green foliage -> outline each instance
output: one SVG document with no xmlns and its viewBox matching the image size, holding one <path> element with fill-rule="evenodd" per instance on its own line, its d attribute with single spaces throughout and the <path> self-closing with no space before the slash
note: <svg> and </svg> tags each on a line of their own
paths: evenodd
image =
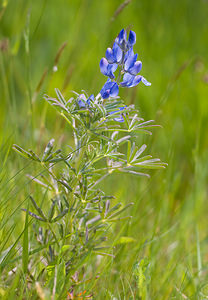
<svg viewBox="0 0 208 300">
<path fill-rule="evenodd" d="M 137 132 L 138 128 L 151 127 L 147 122 L 141 122 L 141 118 L 137 117 L 136 111 L 133 105 L 128 107 L 123 114 L 125 122 L 121 124 L 113 120 L 118 113 L 109 114 L 122 102 L 119 98 L 103 100 L 99 94 L 90 106 L 80 109 L 78 104 L 79 96 L 66 101 L 60 91 L 56 89 L 57 98 L 45 97 L 47 101 L 55 107 L 73 129 L 74 146 L 69 153 L 63 155 L 61 150 L 54 150 L 54 138 L 48 143 L 41 158 L 31 150 L 27 151 L 14 144 L 13 149 L 23 156 L 41 165 L 46 170 L 47 182 L 42 183 L 36 176 L 35 182 L 41 185 L 44 193 L 51 204 L 45 204 L 46 208 L 45 213 L 32 196 L 29 196 L 35 213 L 28 209 L 23 209 L 26 213 L 22 257 L 24 274 L 36 271 L 28 267 L 28 214 L 34 220 L 33 225 L 36 231 L 36 242 L 31 243 L 30 266 L 36 258 L 35 252 L 46 260 L 46 268 L 41 270 L 41 278 L 43 282 L 48 282 L 46 286 L 55 297 L 59 297 L 66 291 L 74 290 L 72 279 L 77 273 L 80 278 L 81 267 L 86 269 L 82 276 L 81 281 L 87 276 L 89 267 L 88 257 L 93 255 L 112 256 L 112 243 L 105 243 L 111 238 L 109 230 L 114 222 L 129 220 L 132 216 L 122 214 L 134 203 L 123 205 L 115 205 L 111 208 L 111 202 L 114 197 L 106 195 L 97 185 L 102 179 L 114 172 L 121 172 L 144 176 L 148 175 L 136 170 L 140 168 L 162 168 L 166 165 L 161 163 L 159 159 L 151 159 L 151 156 L 140 157 L 145 150 L 146 144 L 139 148 L 131 140 L 135 135 L 126 135 L 126 133 Z M 133 239 L 122 238 L 118 243 L 127 243 Z M 122 150 L 127 142 L 127 155 Z M 36 252 L 38 244 L 43 246 Z M 48 253 L 44 250 L 49 249 Z"/>
</svg>

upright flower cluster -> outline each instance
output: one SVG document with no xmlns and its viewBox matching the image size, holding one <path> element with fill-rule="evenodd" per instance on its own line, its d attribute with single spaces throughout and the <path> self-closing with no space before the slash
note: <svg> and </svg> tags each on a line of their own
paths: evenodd
<svg viewBox="0 0 208 300">
<path fill-rule="evenodd" d="M 142 61 L 137 60 L 138 54 L 134 54 L 133 47 L 136 42 L 136 36 L 135 32 L 131 31 L 129 33 L 128 40 L 126 30 L 122 29 L 119 34 L 116 38 L 112 48 L 107 48 L 105 57 L 101 59 L 100 64 L 100 69 L 103 74 L 108 77 L 106 82 L 100 91 L 100 94 L 103 99 L 107 99 L 111 97 L 117 97 L 119 92 L 119 87 L 126 87 L 128 88 L 136 86 L 141 81 L 147 86 L 152 85 L 144 77 L 138 74 L 142 68 Z M 77 100 L 78 105 L 80 109 L 86 109 L 90 107 L 90 103 L 95 101 L 97 97 L 94 98 L 94 95 L 91 95 L 88 99 L 84 94 L 80 94 Z M 124 111 L 119 116 L 114 118 L 115 121 L 120 122 L 124 122 L 124 117 L 123 119 Z M 126 108 L 126 107 L 120 107 L 115 111 L 109 113 L 110 115 L 118 113 Z M 118 68 L 119 70 L 117 78 L 115 77 L 114 73 Z"/>
<path fill-rule="evenodd" d="M 119 91 L 119 86 L 128 88 L 136 86 L 141 81 L 147 86 L 152 85 L 144 77 L 138 74 L 141 70 L 142 66 L 142 62 L 137 60 L 137 54 L 134 55 L 133 46 L 136 42 L 136 35 L 134 31 L 130 31 L 128 39 L 126 30 L 122 29 L 116 39 L 114 43 L 112 49 L 107 47 L 106 54 L 106 58 L 102 58 L 100 62 L 100 70 L 105 76 L 109 77 L 107 81 L 101 90 L 100 93 L 103 99 L 106 99 L 110 97 L 114 97 L 118 95 Z M 114 73 L 119 66 L 119 74 L 116 80 Z"/>
</svg>

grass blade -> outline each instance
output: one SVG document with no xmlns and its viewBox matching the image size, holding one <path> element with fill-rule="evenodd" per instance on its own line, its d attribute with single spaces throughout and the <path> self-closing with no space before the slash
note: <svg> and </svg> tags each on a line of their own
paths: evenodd
<svg viewBox="0 0 208 300">
<path fill-rule="evenodd" d="M 23 250 L 22 261 L 23 271 L 26 275 L 28 268 L 29 253 L 29 249 L 28 232 L 28 222 L 29 202 L 28 200 L 28 205 L 25 218 L 25 224 L 23 238 Z"/>
</svg>

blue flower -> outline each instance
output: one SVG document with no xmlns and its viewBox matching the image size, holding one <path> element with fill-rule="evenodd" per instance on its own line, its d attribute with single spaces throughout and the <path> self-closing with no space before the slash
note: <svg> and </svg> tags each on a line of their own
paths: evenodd
<svg viewBox="0 0 208 300">
<path fill-rule="evenodd" d="M 139 75 L 135 76 L 127 73 L 125 73 L 123 77 L 123 81 L 119 84 L 123 87 L 128 87 L 128 88 L 136 86 L 141 80 L 146 86 L 150 86 L 152 84 L 146 80 L 143 76 Z"/>
<path fill-rule="evenodd" d="M 103 99 L 106 99 L 110 97 L 116 97 L 118 95 L 119 89 L 117 82 L 113 81 L 112 82 L 109 78 L 106 83 L 104 85 L 100 92 L 101 95 Z"/>
<path fill-rule="evenodd" d="M 115 41 L 120 47 L 123 51 L 126 51 L 132 47 L 136 42 L 136 36 L 135 32 L 131 31 L 129 33 L 129 37 L 127 42 L 127 35 L 126 30 L 122 29 L 119 34 Z"/>
<path fill-rule="evenodd" d="M 117 64 L 113 63 L 114 64 L 109 64 L 106 58 L 102 58 L 100 62 L 100 69 L 102 73 L 106 76 L 107 76 L 112 79 L 116 77 L 114 75 L 113 73 L 117 68 Z"/>
<path fill-rule="evenodd" d="M 137 59 L 137 54 L 134 55 L 133 49 L 131 48 L 126 54 L 124 60 L 124 71 L 130 73 L 132 75 L 137 75 L 141 70 L 142 66 L 142 62 L 140 61 L 136 61 Z"/>
<path fill-rule="evenodd" d="M 122 51 L 120 47 L 115 43 L 114 44 L 112 50 L 111 48 L 107 48 L 106 53 L 106 57 L 107 61 L 111 64 L 116 63 L 120 63 L 122 59 Z"/>
<path fill-rule="evenodd" d="M 114 117 L 114 121 L 120 122 L 124 122 L 124 119 L 121 113 L 120 116 L 115 118 Z M 119 108 L 119 110 L 108 113 L 111 115 L 123 110 L 128 106 L 124 106 L 124 107 Z"/>
<path fill-rule="evenodd" d="M 79 109 L 80 108 L 87 108 L 85 107 L 90 105 L 90 101 L 94 101 L 94 96 L 93 94 L 87 99 L 85 95 L 84 94 L 80 94 L 77 100 L 78 100 Z"/>
</svg>

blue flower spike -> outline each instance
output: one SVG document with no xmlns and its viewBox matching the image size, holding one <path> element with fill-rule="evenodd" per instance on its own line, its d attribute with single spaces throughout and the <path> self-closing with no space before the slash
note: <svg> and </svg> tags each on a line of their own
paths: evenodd
<svg viewBox="0 0 208 300">
<path fill-rule="evenodd" d="M 100 69 L 102 73 L 106 76 L 107 76 L 112 79 L 115 78 L 114 74 L 112 74 L 116 71 L 117 67 L 117 64 L 109 64 L 106 58 L 102 58 L 100 62 Z"/>
<path fill-rule="evenodd" d="M 138 53 L 134 55 L 133 46 L 136 42 L 136 36 L 135 32 L 130 30 L 129 35 L 127 40 L 127 34 L 126 30 L 122 29 L 116 38 L 112 48 L 107 48 L 106 53 L 106 58 L 102 58 L 100 62 L 100 69 L 103 74 L 109 78 L 101 90 L 100 93 L 103 99 L 116 96 L 118 95 L 119 87 L 120 86 L 129 88 L 138 85 L 141 81 L 147 86 L 152 85 L 144 77 L 138 74 L 142 68 L 142 62 L 137 60 Z M 115 77 L 114 73 L 119 65 L 120 66 L 120 70 L 117 81 L 112 81 Z M 121 82 L 119 80 L 121 75 L 123 75 L 123 78 Z"/>
<path fill-rule="evenodd" d="M 106 99 L 110 97 L 115 97 L 117 96 L 119 92 L 119 88 L 117 82 L 113 81 L 112 82 L 109 78 L 106 83 L 104 85 L 100 92 L 101 95 L 103 99 Z"/>
</svg>

